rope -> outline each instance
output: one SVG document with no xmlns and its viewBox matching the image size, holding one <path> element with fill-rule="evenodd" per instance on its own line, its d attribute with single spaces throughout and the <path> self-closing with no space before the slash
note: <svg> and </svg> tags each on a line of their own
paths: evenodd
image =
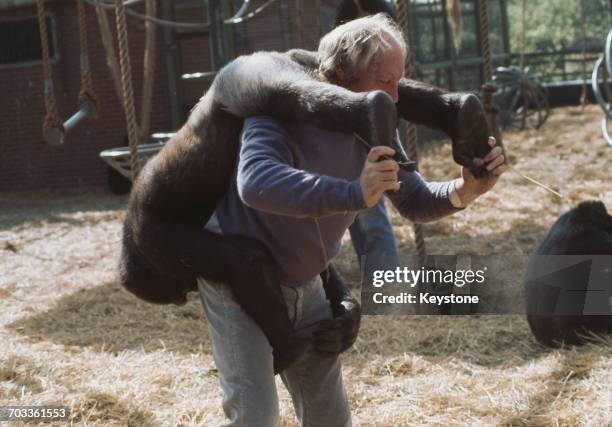
<svg viewBox="0 0 612 427">
<path fill-rule="evenodd" d="M 156 26 L 151 22 L 146 22 L 145 26 L 146 30 L 146 41 L 144 57 L 143 86 L 140 122 L 140 141 L 147 141 L 150 128 L 153 90 L 155 71 L 155 56 L 156 52 L 155 48 L 156 30 Z M 156 0 L 146 0 L 146 12 L 148 16 L 156 16 Z"/>
<path fill-rule="evenodd" d="M 416 126 L 412 123 L 408 123 L 407 130 L 407 142 L 408 154 L 411 160 L 415 162 L 415 170 L 418 170 L 418 159 L 417 136 Z M 424 264 L 426 257 L 425 233 L 422 224 L 413 223 L 413 227 L 415 235 L 415 243 L 417 255 L 422 266 Z M 397 21 L 402 31 L 406 34 L 408 34 L 408 13 L 407 13 L 405 0 L 394 0 L 397 13 Z M 405 73 L 406 77 L 409 77 L 411 72 L 408 52 L 407 51 L 405 67 Z"/>
<path fill-rule="evenodd" d="M 490 128 L 490 132 L 496 139 L 498 145 L 503 147 L 502 137 L 497 118 L 499 111 L 499 107 L 493 103 L 493 94 L 498 89 L 495 85 L 491 83 L 492 79 L 492 66 L 488 19 L 488 0 L 479 0 L 479 4 L 480 32 L 481 36 L 480 41 L 481 52 L 483 57 L 483 73 L 484 81 L 481 98 L 487 115 Z M 525 10 L 523 7 L 523 15 Z M 526 4 L 523 1 L 523 6 Z"/>
<path fill-rule="evenodd" d="M 416 251 L 420 264 L 424 265 L 427 254 L 425 240 L 425 234 L 423 224 L 414 223 L 413 225 L 415 236 L 415 241 Z M 411 160 L 415 162 L 415 170 L 418 170 L 418 161 L 417 138 L 417 130 L 415 125 L 409 122 L 407 132 L 408 154 Z"/>
<path fill-rule="evenodd" d="M 489 35 L 488 14 L 488 0 L 479 0 L 481 32 L 481 49 L 483 57 L 483 74 L 485 83 L 491 81 L 492 77 L 492 71 L 491 52 Z"/>
<path fill-rule="evenodd" d="M 93 102 L 95 108 L 97 105 L 97 101 L 93 87 L 90 64 L 86 24 L 85 6 L 83 0 L 77 0 L 78 26 L 80 50 L 80 89 L 78 97 L 78 101 L 79 107 L 83 107 L 84 104 L 88 102 Z"/>
<path fill-rule="evenodd" d="M 122 109 L 124 109 L 124 104 L 121 86 L 121 80 L 119 66 L 117 62 L 117 56 L 115 51 L 112 33 L 106 12 L 99 2 L 95 2 L 95 8 L 102 42 L 106 55 L 107 64 L 111 73 L 112 79 L 116 94 Z"/>
<path fill-rule="evenodd" d="M 51 64 L 49 60 L 48 39 L 48 35 L 45 17 L 44 6 L 44 0 L 37 0 L 37 9 L 39 29 L 41 40 L 43 70 L 44 82 L 44 97 L 46 114 L 43 124 L 43 136 L 48 142 L 48 133 L 53 128 L 58 129 L 63 136 L 64 130 L 63 123 L 58 114 L 54 92 Z"/>
<path fill-rule="evenodd" d="M 138 133 L 134 106 L 133 91 L 131 80 L 131 65 L 129 59 L 129 51 L 125 9 L 122 0 L 115 0 L 116 8 L 116 23 L 119 48 L 119 54 L 124 105 L 127 125 L 130 154 L 130 160 L 132 180 L 134 182 L 138 175 L 140 167 L 138 160 Z"/>
</svg>

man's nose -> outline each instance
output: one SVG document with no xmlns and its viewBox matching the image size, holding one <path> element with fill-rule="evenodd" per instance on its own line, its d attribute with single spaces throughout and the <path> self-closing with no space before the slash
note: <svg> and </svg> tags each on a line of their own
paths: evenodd
<svg viewBox="0 0 612 427">
<path fill-rule="evenodd" d="M 388 94 L 391 96 L 394 103 L 397 103 L 399 98 L 398 90 L 398 86 L 396 85 Z"/>
</svg>

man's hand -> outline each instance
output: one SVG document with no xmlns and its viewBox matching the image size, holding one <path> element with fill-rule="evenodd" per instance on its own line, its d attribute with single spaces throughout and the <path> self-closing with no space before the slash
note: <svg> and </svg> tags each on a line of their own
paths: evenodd
<svg viewBox="0 0 612 427">
<path fill-rule="evenodd" d="M 334 356 L 343 352 L 352 346 L 357 338 L 360 326 L 361 310 L 358 301 L 349 293 L 344 295 L 338 304 L 332 304 L 334 318 L 321 321 L 315 334 L 314 344 L 316 351 L 323 355 Z"/>
<path fill-rule="evenodd" d="M 368 208 L 374 206 L 379 200 L 386 190 L 397 191 L 401 187 L 397 180 L 397 173 L 400 167 L 396 161 L 389 159 L 379 161 L 382 156 L 392 156 L 396 153 L 392 148 L 384 146 L 377 146 L 372 148 L 368 154 L 366 161 L 359 180 L 364 201 Z"/>
<path fill-rule="evenodd" d="M 456 181 L 455 188 L 463 206 L 467 206 L 471 202 L 481 195 L 492 189 L 501 175 L 508 169 L 502 147 L 496 145 L 496 139 L 490 136 L 488 142 L 492 149 L 484 158 L 475 158 L 474 161 L 475 166 L 481 166 L 486 164 L 486 168 L 490 173 L 484 177 L 480 178 L 476 178 L 467 167 L 461 167 L 461 179 Z"/>
</svg>

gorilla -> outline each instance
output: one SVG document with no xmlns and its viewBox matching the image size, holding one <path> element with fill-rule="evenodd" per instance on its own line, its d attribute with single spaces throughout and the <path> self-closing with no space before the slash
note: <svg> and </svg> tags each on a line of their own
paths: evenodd
<svg viewBox="0 0 612 427">
<path fill-rule="evenodd" d="M 528 323 L 537 340 L 548 346 L 557 347 L 562 343 L 569 344 L 583 344 L 584 334 L 589 332 L 604 333 L 612 333 L 612 217 L 607 213 L 605 205 L 600 201 L 586 201 L 560 216 L 551 228 L 543 241 L 531 256 L 527 267 L 525 285 Z M 598 280 L 598 294 L 598 298 L 607 308 L 608 315 L 584 315 L 583 311 L 588 291 L 589 280 Z M 586 257 L 575 258 L 543 257 L 547 255 L 581 255 Z M 607 255 L 611 257 L 593 259 L 590 263 L 588 257 L 594 255 Z M 549 268 L 559 261 L 563 263 L 559 268 Z"/>
<path fill-rule="evenodd" d="M 398 117 L 442 131 L 452 139 L 453 157 L 457 163 L 469 167 L 479 176 L 487 173 L 484 167 L 476 167 L 472 160 L 489 152 L 487 123 L 482 105 L 475 95 L 446 93 L 437 88 L 408 79 L 401 79 L 397 105 L 385 92 L 356 93 L 317 78 L 318 61 L 316 52 L 293 50 L 286 52 L 259 52 L 237 58 L 220 70 L 208 90 L 192 110 L 186 122 L 157 155 L 147 163 L 133 184 L 123 228 L 120 281 L 125 288 L 143 300 L 159 304 L 185 304 L 188 291 L 196 290 L 196 277 L 227 284 L 245 311 L 261 326 L 273 349 L 276 372 L 280 372 L 302 352 L 300 341 L 294 334 L 270 255 L 259 242 L 239 235 L 219 235 L 203 229 L 227 189 L 237 161 L 241 128 L 245 117 L 265 114 L 284 120 L 307 121 L 328 129 L 355 134 L 372 146 L 386 145 L 396 149 L 395 159 L 408 168 L 410 163 L 394 138 Z M 329 271 L 322 272 L 326 293 L 335 314 L 342 316 L 342 298 L 351 293 L 331 265 Z M 350 346 L 356 337 L 355 323 L 343 319 L 338 335 L 340 346 L 335 350 L 342 351 Z"/>
</svg>

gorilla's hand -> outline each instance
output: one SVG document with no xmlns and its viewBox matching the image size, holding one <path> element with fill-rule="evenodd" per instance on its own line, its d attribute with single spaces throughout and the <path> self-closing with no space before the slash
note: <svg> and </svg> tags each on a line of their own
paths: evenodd
<svg viewBox="0 0 612 427">
<path fill-rule="evenodd" d="M 356 340 L 360 328 L 361 310 L 359 302 L 349 293 L 343 296 L 341 300 L 335 303 L 332 302 L 333 319 L 327 319 L 320 322 L 317 331 L 315 332 L 314 345 L 316 351 L 324 355 L 337 355 L 343 352 L 352 346 Z"/>
</svg>

